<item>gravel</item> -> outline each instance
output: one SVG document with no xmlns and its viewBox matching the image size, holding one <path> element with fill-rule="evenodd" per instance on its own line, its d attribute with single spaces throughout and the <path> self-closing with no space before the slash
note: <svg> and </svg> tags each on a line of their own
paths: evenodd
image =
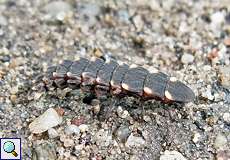
<svg viewBox="0 0 230 160">
<path fill-rule="evenodd" d="M 162 156 L 161 154 L 160 160 L 186 160 L 186 159 L 182 154 L 177 151 L 170 151 L 166 150 L 163 154 Z"/>
<path fill-rule="evenodd" d="M 225 67 L 220 67 L 220 72 L 219 70 L 220 74 L 220 82 L 223 87 L 230 90 L 230 66 L 223 66 Z"/>
<path fill-rule="evenodd" d="M 78 126 L 74 125 L 70 125 L 65 128 L 65 133 L 68 135 L 75 134 L 79 134 L 81 130 L 80 130 Z"/>
<path fill-rule="evenodd" d="M 0 137 L 20 137 L 23 143 L 22 148 L 22 156 L 24 160 L 37 159 L 53 159 L 58 160 L 69 159 L 73 160 L 98 159 L 120 159 L 151 160 L 158 159 L 221 160 L 230 159 L 229 117 L 230 103 L 229 77 L 230 55 L 230 6 L 228 0 L 216 1 L 199 1 L 167 0 L 163 1 L 155 0 L 100 1 L 72 0 L 63 1 L 59 0 L 33 1 L 21 0 L 17 1 L 7 0 L 0 0 Z M 84 103 L 86 95 L 81 90 L 61 89 L 51 89 L 47 91 L 40 85 L 41 77 L 50 65 L 54 65 L 65 59 L 73 60 L 80 56 L 87 58 L 103 55 L 107 59 L 112 58 L 130 64 L 142 65 L 150 71 L 158 69 L 182 81 L 192 88 L 196 95 L 196 101 L 188 104 L 166 104 L 156 101 L 148 101 L 141 106 L 135 97 L 125 97 L 116 104 L 112 104 L 113 98 L 108 97 L 99 101 L 95 100 L 90 103 Z"/>
<path fill-rule="evenodd" d="M 125 144 L 125 146 L 129 148 L 132 147 L 140 147 L 144 146 L 146 142 L 145 141 L 142 137 L 138 137 L 133 135 L 132 133 L 128 138 Z"/>
<path fill-rule="evenodd" d="M 32 133 L 36 133 L 36 134 L 44 132 L 51 128 L 56 126 L 62 123 L 62 117 L 60 117 L 55 109 L 51 108 L 50 108 L 37 118 L 31 123 L 30 122 L 29 128 Z"/>
<path fill-rule="evenodd" d="M 193 62 L 194 60 L 194 56 L 190 54 L 184 54 L 181 59 L 181 62 L 184 64 L 188 64 Z"/>
</svg>

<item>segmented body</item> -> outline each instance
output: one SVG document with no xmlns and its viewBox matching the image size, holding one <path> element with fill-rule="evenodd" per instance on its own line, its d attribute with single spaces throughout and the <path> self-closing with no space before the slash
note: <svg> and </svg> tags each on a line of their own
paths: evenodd
<svg viewBox="0 0 230 160">
<path fill-rule="evenodd" d="M 160 100 L 166 103 L 169 102 L 177 102 L 184 103 L 193 101 L 195 98 L 193 91 L 187 86 L 181 82 L 161 72 L 150 73 L 149 71 L 142 67 L 130 67 L 125 63 L 119 64 L 116 60 L 105 61 L 99 58 L 94 57 L 90 60 L 83 58 L 79 58 L 78 60 L 74 61 L 65 60 L 57 66 L 49 67 L 46 74 L 45 78 L 43 79 L 46 85 L 50 85 L 55 86 L 61 88 L 69 87 L 75 89 L 80 88 L 84 91 L 89 92 L 94 92 L 98 96 L 109 94 L 117 96 L 121 96 L 130 95 L 142 98 L 143 100 L 147 100 L 152 99 Z"/>
</svg>

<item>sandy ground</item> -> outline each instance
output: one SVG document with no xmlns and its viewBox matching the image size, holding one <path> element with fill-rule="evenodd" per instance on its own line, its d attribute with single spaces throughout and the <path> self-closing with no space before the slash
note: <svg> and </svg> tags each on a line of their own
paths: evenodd
<svg viewBox="0 0 230 160">
<path fill-rule="evenodd" d="M 24 160 L 83 159 L 99 160 L 104 159 L 108 160 L 112 159 L 151 160 L 157 159 L 166 160 L 215 160 L 230 160 L 230 41 L 230 4 L 228 0 L 215 1 L 202 0 L 204 1 L 191 0 L 186 3 L 182 0 L 166 0 L 162 2 L 157 0 L 97 1 L 71 0 L 62 1 L 40 0 L 0 0 L 0 137 L 20 137 L 22 141 L 22 156 Z M 113 111 L 100 112 L 112 105 L 110 97 L 95 105 L 84 103 L 86 94 L 78 90 L 60 89 L 46 92 L 36 89 L 36 77 L 43 74 L 48 66 L 58 64 L 59 60 L 68 59 L 73 60 L 80 56 L 89 58 L 94 55 L 103 55 L 130 64 L 134 63 L 145 67 L 150 70 L 156 68 L 168 74 L 176 77 L 192 88 L 197 97 L 195 102 L 183 105 L 169 105 L 154 101 L 145 102 L 145 115 L 141 114 L 142 109 L 137 103 L 135 98 L 129 97 L 125 98 L 117 105 Z M 34 134 L 29 123 L 39 121 L 33 128 L 39 134 Z M 100 118 L 110 115 L 107 121 Z"/>
</svg>

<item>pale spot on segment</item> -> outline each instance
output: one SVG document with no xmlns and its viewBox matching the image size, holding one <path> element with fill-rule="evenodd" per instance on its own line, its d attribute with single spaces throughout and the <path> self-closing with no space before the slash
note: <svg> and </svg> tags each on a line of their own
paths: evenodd
<svg viewBox="0 0 230 160">
<path fill-rule="evenodd" d="M 97 84 L 98 83 L 102 80 L 98 77 L 96 79 Z"/>
<path fill-rule="evenodd" d="M 123 83 L 122 84 L 122 88 L 126 89 L 124 90 L 129 90 L 129 86 L 127 84 Z"/>
<path fill-rule="evenodd" d="M 62 64 L 64 60 L 60 60 L 59 63 L 60 64 Z"/>
<path fill-rule="evenodd" d="M 170 100 L 173 100 L 173 98 L 169 91 L 167 89 L 165 92 L 165 97 Z"/>
<path fill-rule="evenodd" d="M 82 75 L 82 77 L 86 77 L 87 73 L 88 72 L 83 72 Z"/>
<path fill-rule="evenodd" d="M 67 76 L 70 77 L 74 76 L 73 75 L 71 72 L 67 72 Z"/>
<path fill-rule="evenodd" d="M 57 72 L 53 72 L 53 77 L 57 77 L 58 76 Z"/>
<path fill-rule="evenodd" d="M 114 86 L 114 81 L 112 79 L 110 82 L 111 87 L 112 86 Z"/>
<path fill-rule="evenodd" d="M 147 94 L 152 95 L 153 93 L 151 89 L 147 87 L 144 87 L 144 92 Z"/>
</svg>

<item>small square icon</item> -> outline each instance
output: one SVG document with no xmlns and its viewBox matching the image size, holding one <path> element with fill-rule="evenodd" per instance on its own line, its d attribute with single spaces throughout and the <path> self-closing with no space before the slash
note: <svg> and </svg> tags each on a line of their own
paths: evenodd
<svg viewBox="0 0 230 160">
<path fill-rule="evenodd" d="M 0 160 L 21 160 L 21 139 L 19 138 L 0 138 Z"/>
</svg>

